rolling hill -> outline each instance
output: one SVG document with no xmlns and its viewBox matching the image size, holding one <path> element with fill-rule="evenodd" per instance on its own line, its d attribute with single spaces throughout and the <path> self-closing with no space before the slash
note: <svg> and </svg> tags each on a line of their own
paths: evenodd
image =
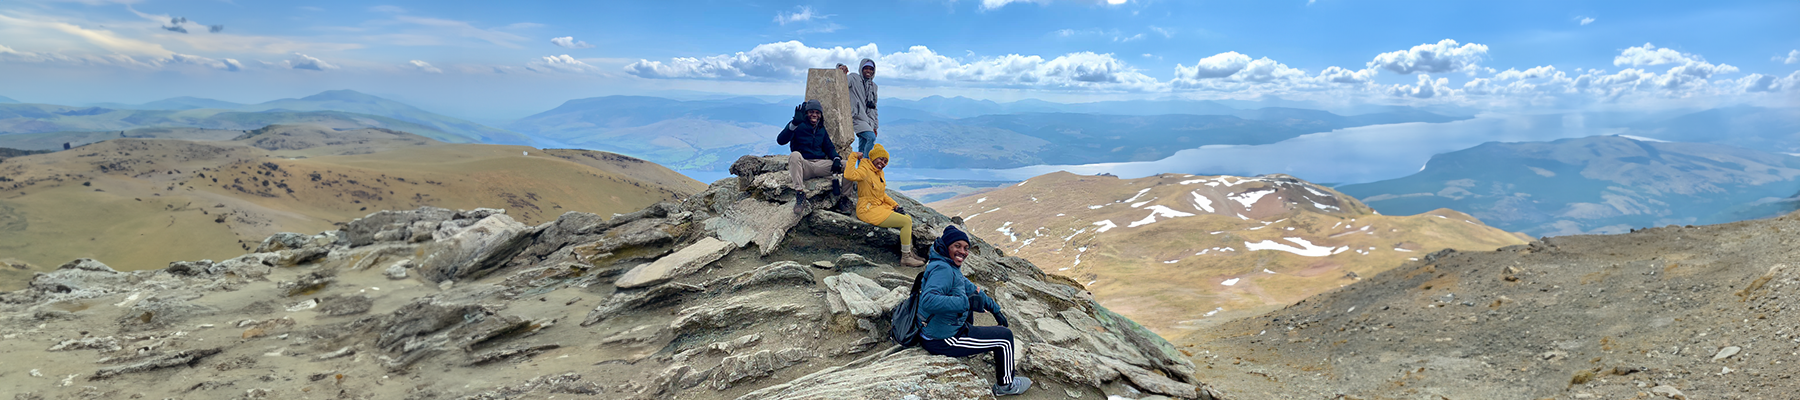
<svg viewBox="0 0 1800 400">
<path fill-rule="evenodd" d="M 1057 172 L 990 191 L 930 203 L 946 215 L 961 217 L 971 231 L 991 235 L 994 246 L 1085 284 L 1103 304 L 1168 337 L 1231 319 L 1262 313 L 1352 282 L 1440 248 L 1487 250 L 1526 242 L 1523 237 L 1487 226 L 1467 215 L 1446 209 L 1408 216 L 1379 215 L 1352 197 L 1284 174 L 1247 177 L 1167 174 L 1130 180 Z"/>
<path fill-rule="evenodd" d="M 503 208 L 520 221 L 533 224 L 552 220 L 566 211 L 583 211 L 606 215 L 628 212 L 659 201 L 684 198 L 705 186 L 657 165 L 613 154 L 571 150 L 544 151 L 522 146 L 447 144 L 403 132 L 379 129 L 338 130 L 320 126 L 275 126 L 254 130 L 233 141 L 212 142 L 160 139 L 115 139 L 54 153 L 8 158 L 0 169 L 0 257 L 46 268 L 80 257 L 96 258 L 122 269 L 155 268 L 177 259 L 225 259 L 276 232 L 317 232 L 377 210 L 430 206 L 469 209 L 479 207 Z"/>
<path fill-rule="evenodd" d="M 1419 173 L 1398 179 L 1338 187 L 1340 191 L 1363 199 L 1369 205 L 1388 214 L 1407 214 L 1442 208 L 1461 210 L 1499 228 L 1540 236 L 1592 233 L 1624 233 L 1636 228 L 1674 224 L 1710 224 L 1779 215 L 1793 210 L 1793 202 L 1779 202 L 1800 192 L 1800 158 L 1724 145 L 1651 141 L 1612 136 L 1600 136 L 1547 142 L 1489 143 L 1464 150 L 1434 156 Z"/>
<path fill-rule="evenodd" d="M 531 144 L 531 139 L 515 133 L 429 112 L 404 104 L 348 90 L 334 90 L 298 99 L 284 99 L 251 105 L 239 105 L 215 100 L 185 97 L 172 98 L 128 107 L 79 107 L 38 104 L 0 104 L 0 135 L 28 133 L 123 131 L 141 128 L 193 128 L 235 130 L 248 130 L 276 124 L 312 124 L 344 129 L 372 127 L 409 131 L 440 141 L 457 143 Z"/>
</svg>

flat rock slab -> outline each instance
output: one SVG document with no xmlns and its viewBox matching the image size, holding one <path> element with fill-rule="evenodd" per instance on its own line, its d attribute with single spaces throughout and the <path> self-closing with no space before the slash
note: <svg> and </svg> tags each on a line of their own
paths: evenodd
<svg viewBox="0 0 1800 400">
<path fill-rule="evenodd" d="M 690 273 L 721 258 L 735 248 L 735 244 L 710 237 L 705 237 L 699 241 L 652 263 L 638 266 L 627 272 L 614 282 L 617 288 L 634 288 L 663 283 L 675 277 Z"/>
<path fill-rule="evenodd" d="M 740 246 L 744 246 L 752 242 L 758 243 L 760 255 L 767 255 L 777 249 L 789 230 L 799 223 L 801 216 L 794 215 L 791 203 L 773 203 L 745 197 L 728 208 L 724 214 L 708 219 L 704 223 L 705 229 L 713 232 L 720 238 Z"/>
</svg>

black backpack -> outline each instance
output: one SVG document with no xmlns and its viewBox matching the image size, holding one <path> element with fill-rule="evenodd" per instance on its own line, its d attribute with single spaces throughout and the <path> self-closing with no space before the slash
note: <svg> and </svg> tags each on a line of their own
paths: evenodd
<svg viewBox="0 0 1800 400">
<path fill-rule="evenodd" d="M 904 347 L 911 347 L 919 344 L 922 338 L 921 333 L 924 322 L 918 313 L 918 304 L 922 285 L 926 278 L 926 271 L 922 271 L 916 276 L 911 288 L 911 295 L 892 310 L 889 339 Z"/>
</svg>

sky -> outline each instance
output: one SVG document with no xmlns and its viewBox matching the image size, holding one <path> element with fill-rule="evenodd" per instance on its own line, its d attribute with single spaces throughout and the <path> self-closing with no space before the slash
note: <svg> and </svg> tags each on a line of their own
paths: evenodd
<svg viewBox="0 0 1800 400">
<path fill-rule="evenodd" d="M 806 70 L 874 58 L 884 96 L 910 99 L 936 95 L 1010 101 L 1030 98 L 1062 102 L 1132 99 L 1291 99 L 1334 105 L 1443 105 L 1517 114 L 1568 110 L 1690 108 L 1732 105 L 1800 106 L 1800 13 L 1800 1 L 1381 1 L 1347 0 L 1222 1 L 1122 0 L 902 0 L 882 2 L 723 1 L 480 2 L 476 1 L 12 0 L 0 4 L 0 95 L 38 104 L 142 103 L 179 95 L 252 103 L 348 88 L 483 122 L 510 120 L 547 110 L 567 100 L 621 94 L 800 95 Z"/>
</svg>

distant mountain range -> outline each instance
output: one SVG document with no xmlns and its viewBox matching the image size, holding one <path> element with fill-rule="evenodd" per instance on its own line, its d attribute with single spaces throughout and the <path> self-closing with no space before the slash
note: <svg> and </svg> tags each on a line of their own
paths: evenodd
<svg viewBox="0 0 1800 400">
<path fill-rule="evenodd" d="M 1661 120 L 1636 124 L 1630 129 L 1632 135 L 1672 141 L 1722 144 L 1781 153 L 1800 153 L 1800 108 L 1771 108 L 1744 106 L 1709 109 Z"/>
<path fill-rule="evenodd" d="M 1400 109 L 1374 114 L 1343 116 L 1324 111 L 1292 108 L 1235 109 L 1207 101 L 1124 101 L 1066 104 L 1029 100 L 1008 103 L 934 96 L 915 101 L 893 100 L 882 102 L 882 143 L 896 154 L 895 168 L 1008 168 L 1032 165 L 1143 161 L 1165 158 L 1179 150 L 1215 144 L 1269 144 L 1304 134 L 1357 126 L 1405 122 L 1445 122 L 1463 119 L 1415 109 Z M 768 102 L 754 98 L 683 101 L 642 96 L 610 96 L 567 101 L 558 108 L 511 122 L 506 128 L 562 145 L 625 153 L 679 169 L 722 170 L 739 155 L 780 153 L 772 139 L 791 116 L 793 104 Z"/>
<path fill-rule="evenodd" d="M 1421 172 L 1403 178 L 1337 187 L 1341 192 L 1358 197 L 1375 209 L 1388 214 L 1414 214 L 1444 207 L 1466 212 L 1494 226 L 1535 236 L 1626 232 L 1634 228 L 1678 224 L 1711 224 L 1778 215 L 1795 210 L 1793 198 L 1800 189 L 1800 157 L 1716 144 L 1650 141 L 1610 135 L 1547 142 L 1489 143 L 1464 150 L 1434 156 Z"/>
<path fill-rule="evenodd" d="M 313 124 L 345 129 L 372 127 L 401 130 L 447 142 L 462 143 L 529 144 L 532 140 L 522 135 L 464 120 L 432 113 L 401 103 L 349 90 L 333 90 L 298 99 L 283 99 L 250 105 L 192 97 L 178 97 L 136 105 L 116 105 L 80 107 L 23 103 L 0 104 L 0 134 L 63 132 L 117 131 L 155 127 L 181 127 L 250 130 L 273 124 Z"/>
</svg>

